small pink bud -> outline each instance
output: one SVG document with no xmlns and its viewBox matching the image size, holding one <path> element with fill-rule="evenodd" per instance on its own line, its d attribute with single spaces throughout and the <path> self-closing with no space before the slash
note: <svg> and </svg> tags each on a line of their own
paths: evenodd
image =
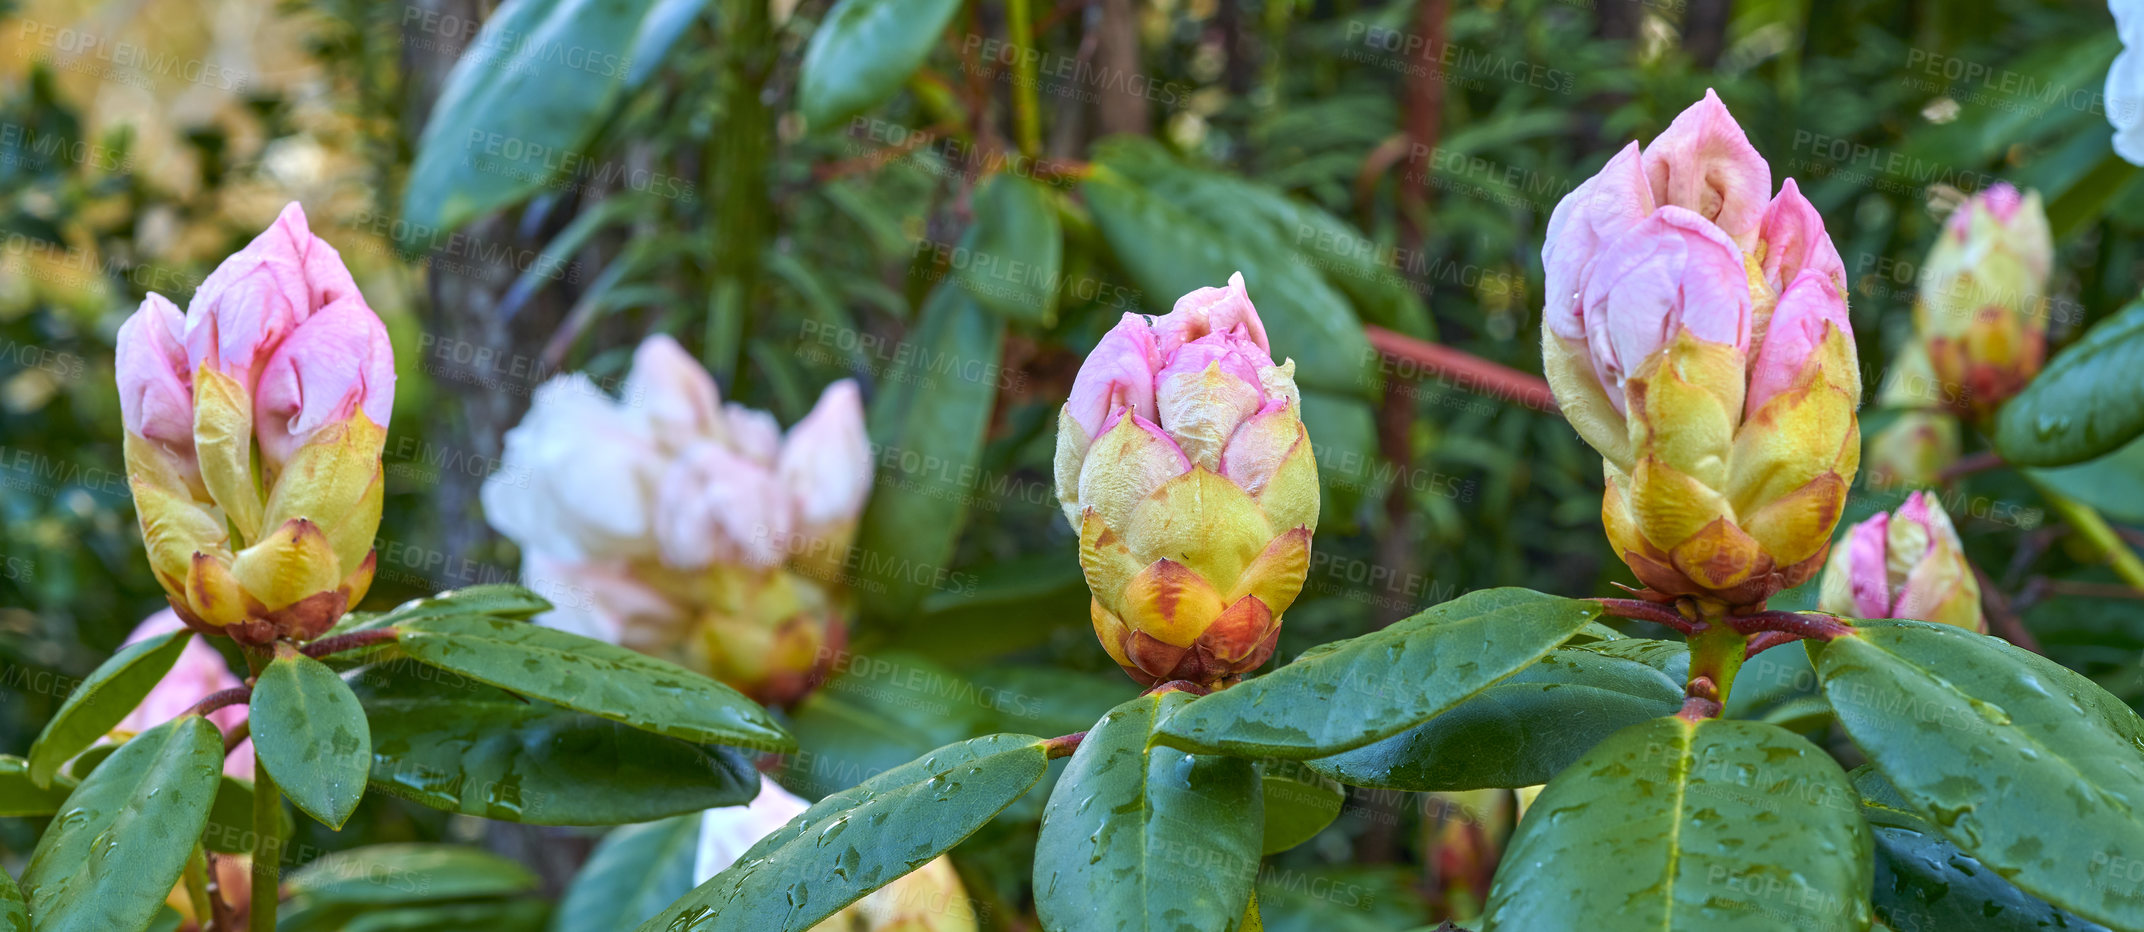
<svg viewBox="0 0 2144 932">
<path fill-rule="evenodd" d="M 808 415 L 791 428 L 781 446 L 776 469 L 797 507 L 798 519 L 806 533 L 817 534 L 819 529 L 854 523 L 860 516 L 873 483 L 871 447 L 857 383 L 844 379 L 829 386 Z"/>
<path fill-rule="evenodd" d="M 1880 513 L 1848 530 L 1845 548 L 1834 554 L 1824 576 L 1820 606 L 1824 611 L 1861 618 L 1901 618 L 1949 624 L 1976 630 L 1986 629 L 1980 608 L 1977 576 L 1966 561 L 1956 532 L 1941 506 L 1924 492 L 1914 492 L 1891 514 Z"/>
<path fill-rule="evenodd" d="M 200 286 L 189 305 L 187 336 L 190 369 L 207 363 L 250 387 L 255 368 L 288 334 L 320 308 L 342 300 L 364 300 L 335 248 L 310 233 L 303 207 L 294 202 L 285 207 L 272 226 L 218 266 Z"/>
<path fill-rule="evenodd" d="M 1157 354 L 1168 359 L 1182 346 L 1213 333 L 1232 333 L 1256 345 L 1270 359 L 1270 345 L 1262 322 L 1249 298 L 1242 273 L 1232 273 L 1227 286 L 1200 288 L 1179 298 L 1169 313 L 1156 320 L 1153 325 Z"/>
<path fill-rule="evenodd" d="M 1720 227 L 1738 244 L 1746 247 L 1753 243 L 1772 187 L 1769 167 L 1715 93 L 1709 89 L 1703 98 L 1686 109 L 1644 151 L 1644 167 L 1656 203 L 1687 208 Z"/>
<path fill-rule="evenodd" d="M 1823 274 L 1835 290 L 1844 295 L 1847 283 L 1844 265 L 1815 208 L 1799 191 L 1795 181 L 1790 177 L 1784 181 L 1781 191 L 1766 208 L 1759 236 L 1763 251 L 1762 265 L 1767 284 L 1776 292 L 1783 292 L 1806 270 L 1814 270 Z"/>
<path fill-rule="evenodd" d="M 645 338 L 636 350 L 622 390 L 622 404 L 641 413 L 659 438 L 697 435 L 716 430 L 722 412 L 717 387 L 705 369 L 669 335 L 658 333 Z"/>
<path fill-rule="evenodd" d="M 1683 330 L 1700 339 L 1746 352 L 1750 338 L 1752 303 L 1739 249 L 1714 225 L 1687 209 L 1668 205 L 1606 246 L 1587 275 L 1580 311 L 1594 370 L 1611 401 L 1624 410 L 1624 383 L 1651 356 Z"/>
<path fill-rule="evenodd" d="M 1779 299 L 1763 339 L 1750 365 L 1745 411 L 1750 418 L 1778 393 L 1792 387 L 1804 377 L 1806 369 L 1821 347 L 1828 331 L 1835 330 L 1852 340 L 1845 299 L 1835 290 L 1827 272 L 1813 268 L 1803 271 Z"/>
</svg>

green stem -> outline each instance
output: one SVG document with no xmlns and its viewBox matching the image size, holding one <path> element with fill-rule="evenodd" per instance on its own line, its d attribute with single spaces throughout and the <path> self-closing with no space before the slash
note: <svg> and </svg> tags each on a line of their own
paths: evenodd
<svg viewBox="0 0 2144 932">
<path fill-rule="evenodd" d="M 2035 480 L 2034 485 L 2054 510 L 2108 560 L 2116 574 L 2132 588 L 2144 590 L 2144 563 L 2097 511 L 2089 505 L 2066 496 Z"/>
<path fill-rule="evenodd" d="M 196 927 L 207 929 L 212 921 L 212 916 L 207 889 L 207 869 L 205 857 L 201 849 L 197 848 L 191 852 L 184 870 L 183 880 Z"/>
<path fill-rule="evenodd" d="M 1021 153 L 1032 159 L 1039 154 L 1040 144 L 1038 56 L 1027 54 L 1032 41 L 1032 20 L 1029 0 L 1006 0 L 1008 43 L 1016 55 L 1013 85 L 1013 104 L 1016 141 Z"/>
<path fill-rule="evenodd" d="M 259 754 L 259 742 L 255 741 L 255 776 L 252 821 L 253 838 L 251 872 L 251 901 L 248 924 L 249 932 L 275 932 L 279 895 L 280 843 L 277 832 L 280 812 L 280 791 Z M 256 678 L 273 656 L 266 650 L 250 650 L 245 653 L 249 668 Z"/>
<path fill-rule="evenodd" d="M 1723 609 L 1701 606 L 1702 620 L 1707 626 L 1687 639 L 1691 654 L 1689 680 L 1694 689 L 1700 678 L 1709 680 L 1714 697 L 1723 707 L 1727 700 L 1735 677 L 1746 656 L 1748 638 L 1726 623 Z"/>
</svg>

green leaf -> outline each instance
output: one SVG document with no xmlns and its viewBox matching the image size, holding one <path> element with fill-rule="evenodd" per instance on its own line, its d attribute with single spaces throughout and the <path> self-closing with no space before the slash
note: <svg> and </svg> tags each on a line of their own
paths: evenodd
<svg viewBox="0 0 2144 932">
<path fill-rule="evenodd" d="M 751 801 L 760 781 L 749 760 L 730 750 L 643 731 L 602 718 L 520 700 L 502 691 L 481 697 L 365 698 L 364 706 L 372 732 L 371 787 L 439 810 L 537 825 L 612 825 L 644 821 Z"/>
<path fill-rule="evenodd" d="M 801 63 L 797 92 L 800 111 L 812 131 L 831 129 L 891 97 L 922 64 L 961 5 L 960 0 L 837 0 L 810 38 Z"/>
<path fill-rule="evenodd" d="M 974 219 L 951 258 L 953 277 L 979 304 L 1008 318 L 1049 325 L 1055 323 L 1057 294 L 1062 268 L 1063 238 L 1057 211 L 1051 196 L 1041 185 L 1012 173 L 998 172 L 985 180 L 974 195 Z"/>
<path fill-rule="evenodd" d="M 2132 524 L 2144 523 L 2144 440 L 2134 441 L 2111 453 L 2070 466 L 2048 469 L 2027 468 L 2023 470 L 2035 481 L 2097 510 L 2110 521 Z"/>
<path fill-rule="evenodd" d="M 1192 751 L 1295 759 L 1326 757 L 1379 741 L 1432 719 L 1538 660 L 1600 615 L 1598 603 L 1555 597 L 1514 587 L 1477 591 L 1436 606 L 1379 631 L 1323 646 L 1272 672 L 1188 704 L 1165 719 L 1156 732 L 1156 741 Z"/>
<path fill-rule="evenodd" d="M 1334 821 L 1344 806 L 1347 791 L 1339 783 L 1297 761 L 1269 761 L 1260 768 L 1264 819 L 1261 854 L 1271 854 L 1290 849 L 1310 840 Z"/>
<path fill-rule="evenodd" d="M 1240 927 L 1262 852 L 1261 781 L 1252 762 L 1236 758 L 1205 757 L 1148 745 L 1154 723 L 1193 700 L 1187 692 L 1146 694 L 1117 706 L 1089 730 L 1051 793 L 1037 838 L 1033 877 L 1037 912 L 1045 929 L 1133 932 L 1192 929 L 1226 932 Z"/>
<path fill-rule="evenodd" d="M 253 804 L 254 784 L 226 775 L 221 778 L 202 839 L 208 851 L 227 854 L 250 854 L 255 838 L 253 826 Z M 275 838 L 288 839 L 296 825 L 286 808 L 278 806 Z"/>
<path fill-rule="evenodd" d="M 955 743 L 824 799 L 747 850 L 738 861 L 638 928 L 647 932 L 804 932 L 870 892 L 907 874 L 960 843 L 1029 790 L 1046 773 L 1048 761 L 1042 738 L 1001 734 Z"/>
<path fill-rule="evenodd" d="M 61 766 L 108 732 L 138 706 L 175 663 L 193 634 L 184 629 L 123 647 L 88 675 L 69 695 L 32 746 L 27 758 L 29 779 L 38 787 L 49 787 Z"/>
<path fill-rule="evenodd" d="M 258 676 L 247 715 L 258 757 L 283 794 L 300 810 L 329 827 L 339 830 L 356 808 L 363 795 L 372 759 L 372 743 L 363 708 L 342 678 L 322 662 L 283 648 Z"/>
<path fill-rule="evenodd" d="M 659 0 L 509 0 L 490 15 L 448 75 L 418 142 L 403 200 L 403 221 L 394 232 L 406 247 L 420 247 L 486 213 L 512 205 L 570 174 L 616 172 L 614 164 L 591 164 L 585 151 L 599 127 L 616 112 L 630 70 L 644 75 L 650 58 L 659 60 L 675 34 L 646 27 Z M 672 22 L 674 9 L 657 18 L 660 26 Z"/>
<path fill-rule="evenodd" d="M 1952 627 L 1913 622 L 1859 621 L 1856 635 L 1808 646 L 1840 725 L 1905 799 L 1950 841 L 2017 886 L 2058 906 L 2117 928 L 2144 927 L 2144 772 L 2144 720 L 2084 677 L 1999 639 Z"/>
<path fill-rule="evenodd" d="M 0 817 L 29 817 L 50 815 L 58 811 L 68 794 L 70 788 L 63 786 L 40 787 L 28 775 L 28 761 L 18 757 L 0 755 Z"/>
<path fill-rule="evenodd" d="M 1557 649 L 1538 662 L 1411 730 L 1337 756 L 1309 761 L 1308 766 L 1348 785 L 1417 791 L 1520 787 L 1545 783 L 1607 737 L 1627 727 L 1675 712 L 1683 699 L 1683 689 L 1666 674 L 1642 662 L 1593 649 L 1600 644 Z"/>
<path fill-rule="evenodd" d="M 19 889 L 4 869 L 0 869 L 0 932 L 30 932 L 30 923 L 23 896 Z"/>
<path fill-rule="evenodd" d="M 1997 451 L 2011 464 L 2025 466 L 2059 466 L 2082 462 L 2116 450 L 2144 432 L 2144 382 L 2128 377 L 2144 366 L 2144 301 L 2137 301 L 2092 327 L 2082 338 L 2055 355 L 2031 383 L 1999 411 L 1993 438 Z"/>
<path fill-rule="evenodd" d="M 1849 774 L 1871 828 L 1875 845 L 1873 904 L 1876 917 L 1894 930 L 1974 929 L 1983 932 L 2016 932 L 2050 929 L 2105 931 L 2103 927 L 2030 896 L 1951 843 L 1916 813 L 1880 774 L 1865 765 Z"/>
<path fill-rule="evenodd" d="M 555 932 L 634 928 L 691 890 L 701 818 L 696 813 L 643 824 L 622 826 L 609 834 L 595 849 L 562 898 L 549 926 Z"/>
<path fill-rule="evenodd" d="M 1518 825 L 1495 878 L 1484 917 L 1483 931 L 1552 929 L 1681 930 L 1708 932 L 1868 928 L 1872 843 L 1847 777 L 1823 751 L 1787 730 L 1757 722 L 1667 717 L 1629 727 L 1604 741 L 1549 784 Z"/>
<path fill-rule="evenodd" d="M 396 623 L 421 619 L 473 615 L 512 620 L 527 620 L 552 608 L 551 603 L 532 591 L 516 585 L 502 584 L 486 584 L 445 591 L 434 596 L 412 599 L 384 613 L 361 615 L 353 613 L 322 637 L 354 631 L 391 627 Z M 354 623 L 350 618 L 362 618 Z"/>
<path fill-rule="evenodd" d="M 848 565 L 854 567 L 866 610 L 878 617 L 905 618 L 932 591 L 969 591 L 977 584 L 974 575 L 949 568 L 970 503 L 986 493 L 977 485 L 984 439 L 1000 385 L 1008 376 L 999 363 L 1005 318 L 985 311 L 962 289 L 942 282 L 931 294 L 901 351 L 901 364 L 885 378 L 871 406 L 867 423 L 878 459 L 878 483 L 861 520 L 856 547 Z"/>
<path fill-rule="evenodd" d="M 207 822 L 224 758 L 221 734 L 214 725 L 198 715 L 185 715 L 134 736 L 75 789 L 34 850 L 20 881 L 38 932 L 109 932 L 142 928 L 150 924 L 178 879 Z"/>
<path fill-rule="evenodd" d="M 734 690 L 697 673 L 629 649 L 539 625 L 478 616 L 449 616 L 417 619 L 396 624 L 399 645 L 411 658 L 501 688 L 652 732 L 699 743 L 718 743 L 763 750 L 786 750 L 794 744 L 765 711 Z"/>
<path fill-rule="evenodd" d="M 1167 309 L 1178 297 L 1202 287 L 1221 286 L 1238 270 L 1244 273 L 1247 290 L 1261 312 L 1276 356 L 1295 359 L 1299 385 L 1360 397 L 1373 397 L 1379 384 L 1370 365 L 1375 355 L 1343 294 L 1297 257 L 1262 248 L 1236 232 L 1191 213 L 1109 165 L 1106 152 L 1080 189 L 1110 252 L 1145 293 L 1147 304 L 1158 312 Z"/>
<path fill-rule="evenodd" d="M 320 903 L 360 905 L 392 904 L 517 895 L 535 890 L 539 879 L 517 861 L 476 848 L 452 845 L 407 843 L 374 845 L 326 854 L 289 875 L 284 882 L 291 895 Z"/>
</svg>

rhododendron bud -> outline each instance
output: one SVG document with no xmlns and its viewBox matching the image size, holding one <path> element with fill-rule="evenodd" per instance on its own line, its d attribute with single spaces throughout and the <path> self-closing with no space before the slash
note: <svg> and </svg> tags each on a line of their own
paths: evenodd
<svg viewBox="0 0 2144 932">
<path fill-rule="evenodd" d="M 1880 513 L 1850 529 L 1825 568 L 1819 606 L 1822 611 L 1857 618 L 1892 618 L 1928 621 L 1986 632 L 1977 577 L 1964 555 L 1957 534 L 1941 505 L 1925 492 L 1913 492 L 1895 513 Z"/>
<path fill-rule="evenodd" d="M 1999 183 L 1969 198 L 1949 217 L 1921 272 L 1915 306 L 1916 329 L 1938 380 L 1956 387 L 1954 408 L 1974 418 L 1988 415 L 2023 388 L 2039 370 L 2045 358 L 2049 281 L 2053 248 L 2048 221 L 2037 192 L 2020 193 L 2008 183 Z"/>
<path fill-rule="evenodd" d="M 1943 471 L 1958 460 L 1961 449 L 1960 426 L 1956 416 L 1936 407 L 1940 395 L 1924 351 L 1916 344 L 1909 344 L 1891 369 L 1878 396 L 1877 406 L 1894 412 L 1892 421 L 1868 438 L 1862 462 L 1870 488 L 1922 487 L 1937 484 Z"/>
<path fill-rule="evenodd" d="M 770 414 L 722 402 L 712 377 L 672 338 L 657 334 L 638 347 L 620 399 L 613 399 L 580 374 L 556 378 L 539 388 L 527 417 L 509 432 L 501 467 L 485 483 L 482 495 L 488 518 L 523 549 L 525 582 L 556 605 L 541 621 L 670 658 L 707 673 L 765 702 L 788 703 L 802 697 L 843 643 L 846 563 L 873 477 L 859 389 L 851 381 L 836 382 L 786 435 Z"/>
<path fill-rule="evenodd" d="M 1816 573 L 1858 464 L 1859 438 L 1854 413 L 1862 392 L 1846 308 L 1844 267 L 1818 216 L 1791 179 L 1766 203 L 1771 172 L 1710 92 L 1649 147 L 1629 146 L 1557 205 L 1542 256 L 1551 282 L 1543 329 L 1544 369 L 1564 415 L 1605 460 L 1604 525 L 1617 552 L 1656 597 L 1692 597 L 1750 607 Z"/>
<path fill-rule="evenodd" d="M 1055 468 L 1057 493 L 1067 518 L 1080 534 L 1082 568 L 1092 593 L 1091 618 L 1104 648 L 1134 679 L 1149 684 L 1178 679 L 1221 684 L 1263 664 L 1276 647 L 1282 614 L 1303 587 L 1319 505 L 1316 466 L 1301 416 L 1292 360 L 1274 365 L 1264 328 L 1238 273 L 1225 288 L 1204 288 L 1183 297 L 1159 320 L 1127 313 L 1083 363 L 1060 417 Z"/>
<path fill-rule="evenodd" d="M 913 871 L 876 890 L 813 927 L 813 932 L 974 932 L 978 927 L 978 913 L 948 856 L 940 855 Z M 789 823 L 811 806 L 770 779 L 763 778 L 760 793 L 746 806 L 710 809 L 703 812 L 694 866 L 694 884 L 701 884 L 737 862 L 760 839 Z"/>
<path fill-rule="evenodd" d="M 334 249 L 310 233 L 302 209 L 294 202 L 257 239 L 222 263 L 199 287 L 184 315 L 160 295 L 151 294 L 119 331 L 116 359 L 129 477 L 150 561 L 179 616 L 195 627 L 260 645 L 278 637 L 310 638 L 331 625 L 368 589 L 375 565 L 371 547 L 380 516 L 383 489 L 380 459 L 395 388 L 392 352 L 384 326 L 368 307 Z"/>
</svg>

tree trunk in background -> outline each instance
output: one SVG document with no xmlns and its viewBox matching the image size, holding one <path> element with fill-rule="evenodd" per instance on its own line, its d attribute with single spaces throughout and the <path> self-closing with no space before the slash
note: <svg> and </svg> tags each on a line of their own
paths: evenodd
<svg viewBox="0 0 2144 932">
<path fill-rule="evenodd" d="M 1097 58 L 1098 69 L 1103 78 L 1096 88 L 1097 130 L 1104 136 L 1119 133 L 1145 134 L 1149 131 L 1150 117 L 1147 97 L 1131 89 L 1145 86 L 1145 73 L 1142 62 L 1138 7 L 1135 0 L 1101 0 L 1100 37 Z"/>
<path fill-rule="evenodd" d="M 450 462 L 496 463 L 503 450 L 503 433 L 518 421 L 542 375 L 536 362 L 541 348 L 564 315 L 565 299 L 557 288 L 547 288 L 526 302 L 511 320 L 501 318 L 499 302 L 520 271 L 510 263 L 474 261 L 468 249 L 438 250 L 448 242 L 442 233 L 425 266 L 429 300 L 421 311 L 425 334 L 415 367 L 430 381 L 441 402 L 421 424 L 430 449 Z M 482 578 L 434 580 L 443 588 L 496 579 L 497 538 L 484 520 L 478 495 L 483 469 L 439 468 L 436 489 L 428 498 L 436 525 L 433 539 L 444 558 L 433 566 L 487 568 Z M 560 893 L 592 846 L 591 840 L 553 829 L 486 822 L 485 843 L 493 850 L 532 866 L 552 894 Z M 404 17 L 405 135 L 413 140 L 418 136 L 460 51 L 439 41 L 443 37 L 410 32 L 423 17 Z M 540 249 L 543 243 L 522 241 L 508 212 L 463 227 L 459 243 L 508 244 L 527 249 Z M 488 5 L 477 0 L 415 0 L 419 8 L 468 21 L 482 19 Z M 383 560 L 380 572 L 422 575 L 423 566 L 395 567 Z"/>
<path fill-rule="evenodd" d="M 1684 19 L 1683 40 L 1685 49 L 1699 66 L 1706 69 L 1715 67 L 1724 49 L 1728 24 L 1732 17 L 1732 0 L 1690 0 Z"/>
<path fill-rule="evenodd" d="M 1595 0 L 1596 32 L 1602 39 L 1631 40 L 1636 38 L 1645 13 L 1644 0 Z"/>
</svg>

